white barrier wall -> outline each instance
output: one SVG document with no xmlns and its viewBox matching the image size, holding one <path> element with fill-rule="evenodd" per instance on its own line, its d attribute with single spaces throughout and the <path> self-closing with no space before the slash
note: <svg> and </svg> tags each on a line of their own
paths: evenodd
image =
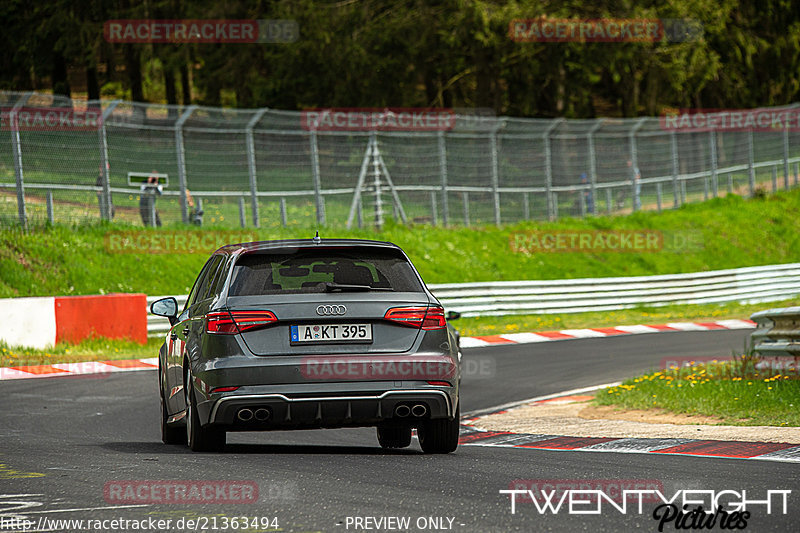
<svg viewBox="0 0 800 533">
<path fill-rule="evenodd" d="M 25 346 L 41 349 L 55 345 L 56 339 L 55 297 L 30 297 L 28 298 L 20 298 L 0 299 L 0 339 L 11 346 Z"/>
</svg>

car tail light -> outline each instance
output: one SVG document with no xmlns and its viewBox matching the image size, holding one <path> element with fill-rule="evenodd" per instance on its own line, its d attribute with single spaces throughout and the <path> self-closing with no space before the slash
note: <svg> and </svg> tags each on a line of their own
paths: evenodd
<svg viewBox="0 0 800 533">
<path fill-rule="evenodd" d="M 269 325 L 277 321 L 275 314 L 270 311 L 224 311 L 208 313 L 206 317 L 207 325 L 206 329 L 207 333 L 220 334 L 235 334 L 264 327 Z"/>
<path fill-rule="evenodd" d="M 447 323 L 446 322 L 444 310 L 442 307 L 434 306 L 429 306 L 422 325 L 422 330 L 434 330 L 446 328 Z"/>
<path fill-rule="evenodd" d="M 452 383 L 445 381 L 427 381 L 427 384 L 437 386 L 441 386 L 450 387 Z"/>
<path fill-rule="evenodd" d="M 410 327 L 426 330 L 434 330 L 446 328 L 446 322 L 443 308 L 438 306 L 421 306 L 415 307 L 390 308 L 385 314 L 384 319 L 389 320 Z"/>
<path fill-rule="evenodd" d="M 222 387 L 217 387 L 210 390 L 209 392 L 213 394 L 214 393 L 231 392 L 235 391 L 240 387 L 238 386 L 226 386 Z"/>
</svg>

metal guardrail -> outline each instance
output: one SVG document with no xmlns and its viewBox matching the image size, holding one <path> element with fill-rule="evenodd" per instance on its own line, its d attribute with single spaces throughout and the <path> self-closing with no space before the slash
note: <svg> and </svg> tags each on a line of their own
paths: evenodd
<svg viewBox="0 0 800 533">
<path fill-rule="evenodd" d="M 773 309 L 757 312 L 751 316 L 751 320 L 756 322 L 757 328 L 751 335 L 752 346 L 756 353 L 763 356 L 785 356 L 800 357 L 800 307 L 789 307 L 791 308 Z"/>
<path fill-rule="evenodd" d="M 618 310 L 642 306 L 655 307 L 674 305 L 733 302 L 756 303 L 785 300 L 800 294 L 800 263 L 793 263 L 694 273 L 650 276 L 530 281 L 488 282 L 428 285 L 430 289 L 448 310 L 459 311 L 464 317 L 521 314 L 544 314 Z M 154 335 L 166 332 L 169 324 L 165 319 L 148 314 L 148 333 Z M 179 296 L 179 305 L 185 304 L 186 296 Z M 160 297 L 148 297 L 148 304 Z"/>
</svg>

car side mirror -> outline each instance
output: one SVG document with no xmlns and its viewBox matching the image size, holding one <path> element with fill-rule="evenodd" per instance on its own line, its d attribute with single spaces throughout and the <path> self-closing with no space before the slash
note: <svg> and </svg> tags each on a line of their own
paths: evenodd
<svg viewBox="0 0 800 533">
<path fill-rule="evenodd" d="M 177 300 L 173 297 L 168 297 L 157 300 L 150 305 L 150 312 L 155 315 L 165 317 L 169 319 L 171 325 L 174 325 L 176 321 L 178 310 Z"/>
<path fill-rule="evenodd" d="M 447 311 L 446 316 L 446 320 L 450 321 L 451 320 L 455 320 L 461 318 L 461 313 L 456 311 Z"/>
</svg>

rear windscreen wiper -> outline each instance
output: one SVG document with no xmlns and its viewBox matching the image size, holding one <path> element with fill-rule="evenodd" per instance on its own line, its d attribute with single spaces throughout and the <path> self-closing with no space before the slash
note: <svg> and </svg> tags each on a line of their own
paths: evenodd
<svg viewBox="0 0 800 533">
<path fill-rule="evenodd" d="M 391 288 L 376 287 L 372 287 L 368 285 L 342 284 L 335 283 L 329 282 L 325 283 L 326 292 L 335 292 L 339 291 L 344 292 L 356 292 L 363 291 L 382 290 L 386 290 L 391 291 Z"/>
</svg>

